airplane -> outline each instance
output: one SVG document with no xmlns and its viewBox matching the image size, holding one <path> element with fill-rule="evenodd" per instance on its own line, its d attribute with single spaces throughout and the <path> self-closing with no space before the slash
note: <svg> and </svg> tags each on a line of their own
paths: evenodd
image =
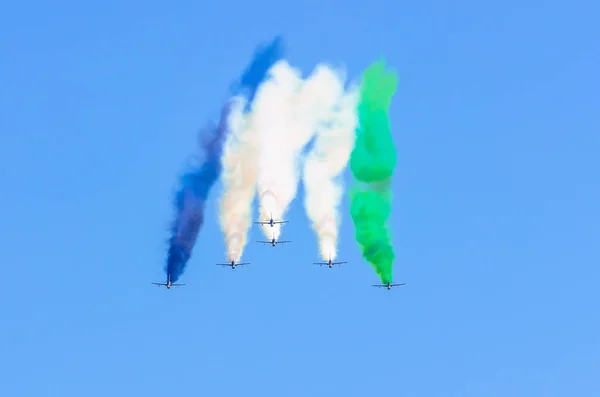
<svg viewBox="0 0 600 397">
<path fill-rule="evenodd" d="M 235 269 L 236 266 L 243 266 L 251 264 L 249 263 L 235 263 L 235 261 L 231 261 L 231 263 L 227 264 L 217 264 L 215 265 L 222 266 L 229 266 L 233 269 L 231 270 Z"/>
<path fill-rule="evenodd" d="M 187 284 L 174 284 L 171 282 L 171 278 L 169 273 L 167 283 L 160 283 L 152 282 L 152 284 L 159 286 L 164 286 L 168 289 L 169 289 L 173 286 L 179 287 L 180 286 L 184 286 Z"/>
<path fill-rule="evenodd" d="M 271 217 L 269 221 L 258 221 L 253 223 L 263 225 L 269 225 L 272 227 L 276 224 L 282 224 L 290 222 L 288 221 L 274 221 L 271 213 Z"/>
<path fill-rule="evenodd" d="M 270 244 L 274 247 L 278 244 L 290 243 L 292 241 L 279 241 L 275 239 L 275 237 L 273 237 L 273 239 L 270 241 L 257 241 L 257 242 L 265 244 Z"/>
<path fill-rule="evenodd" d="M 321 266 L 326 265 L 330 267 L 328 268 L 332 268 L 334 264 L 335 265 L 339 265 L 347 263 L 348 262 L 332 262 L 332 261 L 330 258 L 328 262 L 317 262 L 313 263 L 313 264 Z"/>
<path fill-rule="evenodd" d="M 387 284 L 375 285 L 372 286 L 377 287 L 379 288 L 384 287 L 388 289 L 389 290 L 393 287 L 399 286 L 406 285 L 406 283 L 399 283 L 393 284 L 389 282 Z"/>
</svg>

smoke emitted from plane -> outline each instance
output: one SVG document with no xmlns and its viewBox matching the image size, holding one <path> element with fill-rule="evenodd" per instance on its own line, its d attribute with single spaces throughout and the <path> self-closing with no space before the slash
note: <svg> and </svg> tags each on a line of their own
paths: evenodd
<svg viewBox="0 0 600 397">
<path fill-rule="evenodd" d="M 243 97 L 236 97 L 233 102 L 230 120 L 230 133 L 226 141 L 222 159 L 223 171 L 222 175 L 223 191 L 219 201 L 219 219 L 222 230 L 225 236 L 226 254 L 228 261 L 240 261 L 247 239 L 247 233 L 251 223 L 252 211 L 251 207 L 256 190 L 257 164 L 257 146 L 254 132 L 246 128 L 243 110 L 246 103 Z"/>
<path fill-rule="evenodd" d="M 171 276 L 171 281 L 176 282 L 183 273 L 192 253 L 200 229 L 204 220 L 204 208 L 210 190 L 219 177 L 221 169 L 220 161 L 222 150 L 223 142 L 227 129 L 227 120 L 229 112 L 229 105 L 222 110 L 221 119 L 218 126 L 207 127 L 201 132 L 199 150 L 194 159 L 197 165 L 192 166 L 181 178 L 181 186 L 175 196 L 174 205 L 176 215 L 171 227 L 171 234 L 167 256 L 166 273 Z"/>
<path fill-rule="evenodd" d="M 282 36 L 277 36 L 268 44 L 259 46 L 255 51 L 252 61 L 243 72 L 239 80 L 234 86 L 231 91 L 237 96 L 244 96 L 246 99 L 246 104 L 251 105 L 254 100 L 257 90 L 260 85 L 265 79 L 270 68 L 277 62 L 283 58 L 284 49 Z"/>
<path fill-rule="evenodd" d="M 211 189 L 221 174 L 223 145 L 231 124 L 237 132 L 240 128 L 240 105 L 244 103 L 237 98 L 228 102 L 223 108 L 218 126 L 209 127 L 201 132 L 201 143 L 196 158 L 196 165 L 191 167 L 181 178 L 181 186 L 176 194 L 174 202 L 175 212 L 175 218 L 172 224 L 165 270 L 171 277 L 171 282 L 176 282 L 183 273 L 192 253 L 200 229 L 204 220 L 204 209 L 207 198 Z M 264 79 L 268 70 L 274 62 L 281 58 L 283 50 L 281 37 L 277 37 L 268 45 L 259 47 L 256 51 L 251 62 L 242 74 L 238 82 L 232 87 L 233 95 L 246 95 L 252 100 L 258 87 Z M 231 168 L 228 162 L 225 169 L 229 173 Z M 229 148 L 232 140 L 228 140 Z"/>
<path fill-rule="evenodd" d="M 398 85 L 398 79 L 396 73 L 385 70 L 385 61 L 381 60 L 371 65 L 363 72 L 358 109 L 359 124 L 356 130 L 356 140 L 350 161 L 350 167 L 355 178 L 363 184 L 351 192 L 351 214 L 355 227 L 355 238 L 361 247 L 364 258 L 373 265 L 384 284 L 392 281 L 392 268 L 395 256 L 387 221 L 391 213 L 391 205 L 392 195 L 390 183 L 396 164 L 396 151 L 392 137 L 388 113 L 392 98 Z"/>
<path fill-rule="evenodd" d="M 285 61 L 279 61 L 269 71 L 269 79 L 264 82 L 258 90 L 249 119 L 251 128 L 259 134 L 259 146 L 257 183 L 259 203 L 259 219 L 267 222 L 271 217 L 275 220 L 281 220 L 287 207 L 293 199 L 296 193 L 297 178 L 293 162 L 294 150 L 293 128 L 290 124 L 292 109 L 292 98 L 301 84 L 301 77 L 299 71 L 295 70 Z M 280 223 L 273 226 L 263 225 L 262 228 L 267 238 L 279 238 L 281 227 Z"/>
<path fill-rule="evenodd" d="M 246 111 L 251 107 L 258 88 L 266 78 L 269 70 L 283 55 L 283 46 L 281 37 L 276 37 L 269 45 L 261 47 L 256 51 L 252 62 L 243 73 L 238 86 L 238 95 L 233 98 L 229 122 L 230 132 L 226 141 L 222 161 L 223 171 L 222 175 L 223 191 L 219 201 L 219 221 L 225 237 L 226 253 L 228 261 L 239 261 L 247 241 L 248 230 L 252 221 L 252 205 L 255 193 L 258 169 L 258 153 L 260 134 L 248 123 Z"/>
<path fill-rule="evenodd" d="M 314 146 L 307 156 L 305 161 L 303 173 L 303 181 L 305 188 L 305 208 L 318 239 L 320 255 L 324 261 L 335 260 L 337 253 L 338 237 L 341 218 L 339 211 L 339 207 L 344 188 L 341 175 L 348 163 L 355 141 L 355 131 L 357 123 L 356 109 L 358 98 L 358 88 L 353 86 L 343 95 L 343 77 L 340 73 L 337 77 L 338 85 L 335 90 L 341 94 L 335 107 L 318 126 Z"/>
<path fill-rule="evenodd" d="M 300 71 L 291 67 L 287 61 L 280 61 L 270 69 L 270 79 L 264 82 L 258 91 L 249 120 L 251 128 L 260 134 L 260 146 L 258 156 L 258 179 L 257 184 L 260 207 L 260 220 L 266 222 L 272 219 L 276 221 L 282 220 L 289 206 L 295 197 L 299 178 L 299 160 L 302 150 L 313 136 L 320 120 L 327 119 L 344 88 L 337 75 L 324 65 L 318 65 L 307 79 L 303 80 Z M 281 224 L 269 225 L 264 223 L 261 228 L 268 239 L 279 239 L 281 231 Z"/>
</svg>

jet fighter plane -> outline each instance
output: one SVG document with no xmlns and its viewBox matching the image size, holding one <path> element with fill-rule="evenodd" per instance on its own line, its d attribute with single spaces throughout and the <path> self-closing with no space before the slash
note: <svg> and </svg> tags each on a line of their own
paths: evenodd
<svg viewBox="0 0 600 397">
<path fill-rule="evenodd" d="M 348 262 L 332 262 L 331 257 L 328 262 L 314 262 L 313 264 L 321 266 L 326 265 L 330 268 L 332 268 L 334 264 L 335 265 L 339 265 L 347 263 Z"/>
<path fill-rule="evenodd" d="M 274 236 L 271 241 L 257 241 L 257 242 L 265 244 L 270 244 L 274 247 L 278 244 L 292 243 L 290 242 L 292 241 L 286 241 L 276 240 Z"/>
<path fill-rule="evenodd" d="M 380 288 L 383 287 L 387 288 L 387 290 L 389 290 L 393 287 L 399 286 L 406 285 L 406 283 L 399 283 L 393 284 L 389 282 L 386 284 L 374 285 L 372 286 Z"/>
<path fill-rule="evenodd" d="M 185 286 L 187 284 L 173 284 L 171 281 L 171 277 L 169 273 L 168 278 L 166 283 L 160 283 L 152 282 L 152 284 L 159 286 L 164 286 L 168 289 L 169 289 L 173 286 L 177 287 L 181 286 Z"/>
<path fill-rule="evenodd" d="M 218 266 L 226 266 L 231 267 L 232 270 L 235 269 L 236 266 L 243 266 L 251 264 L 249 263 L 234 263 L 236 262 L 232 260 L 231 263 L 225 264 L 215 264 Z"/>
<path fill-rule="evenodd" d="M 286 221 L 280 220 L 282 221 L 277 221 L 273 220 L 272 213 L 269 221 L 258 221 L 253 223 L 263 225 L 269 225 L 272 227 L 276 224 L 282 224 L 287 223 L 290 221 Z"/>
</svg>

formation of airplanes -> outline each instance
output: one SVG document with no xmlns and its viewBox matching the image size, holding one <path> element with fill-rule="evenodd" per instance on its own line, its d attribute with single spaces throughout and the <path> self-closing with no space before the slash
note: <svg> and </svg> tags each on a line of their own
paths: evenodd
<svg viewBox="0 0 600 397">
<path fill-rule="evenodd" d="M 269 225 L 272 227 L 276 224 L 282 224 L 287 223 L 290 221 L 278 220 L 274 220 L 271 214 L 269 221 L 258 221 L 253 223 L 263 225 Z M 187 284 L 175 284 L 171 282 L 171 276 L 169 273 L 166 283 L 160 283 L 152 282 L 152 284 L 159 286 L 164 286 L 168 289 L 175 287 L 184 286 Z M 331 268 L 335 265 L 342 266 L 340 265 L 348 263 L 344 261 L 333 262 L 331 258 L 326 262 L 313 262 L 314 265 L 325 266 Z M 388 282 L 385 284 L 376 284 L 372 287 L 385 288 L 390 291 L 392 287 L 396 287 L 406 285 L 406 283 L 394 283 Z M 229 263 L 216 263 L 217 266 L 229 267 L 233 270 L 238 266 L 245 266 L 251 263 L 237 263 L 233 260 Z M 274 236 L 270 241 L 257 241 L 258 243 L 269 244 L 274 247 L 278 244 L 292 243 L 289 241 L 277 240 Z"/>
</svg>

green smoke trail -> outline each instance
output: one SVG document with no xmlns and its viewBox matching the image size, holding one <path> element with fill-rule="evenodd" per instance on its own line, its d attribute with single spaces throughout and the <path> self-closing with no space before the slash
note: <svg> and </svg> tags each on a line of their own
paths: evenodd
<svg viewBox="0 0 600 397">
<path fill-rule="evenodd" d="M 355 179 L 363 183 L 351 193 L 351 214 L 355 227 L 355 237 L 362 249 L 363 257 L 374 266 L 383 283 L 392 282 L 392 267 L 395 257 L 387 221 L 391 213 L 391 202 L 392 196 L 390 182 L 396 163 L 396 151 L 392 138 L 388 113 L 392 98 L 398 85 L 398 78 L 394 71 L 385 71 L 385 61 L 381 60 L 370 65 L 362 74 L 361 92 L 357 110 L 359 122 L 356 131 L 356 143 L 350 159 L 350 167 Z"/>
</svg>

